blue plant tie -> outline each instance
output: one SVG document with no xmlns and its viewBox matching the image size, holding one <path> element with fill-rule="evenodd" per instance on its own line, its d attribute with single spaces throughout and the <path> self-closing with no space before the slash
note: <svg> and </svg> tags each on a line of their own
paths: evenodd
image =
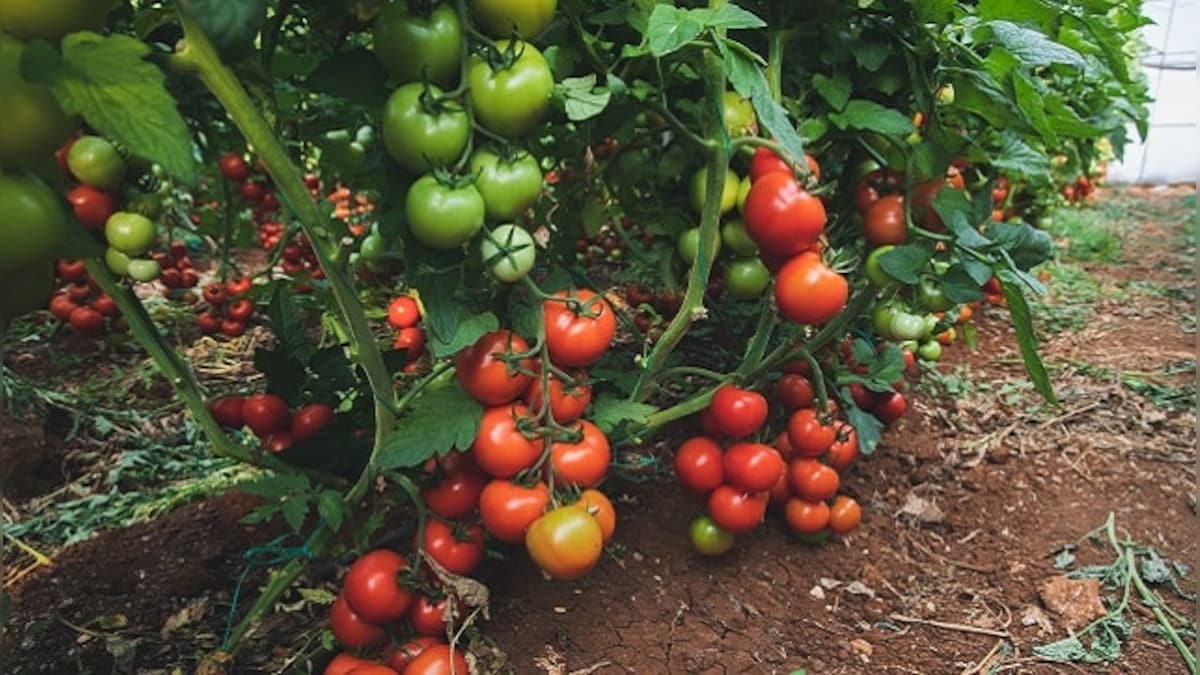
<svg viewBox="0 0 1200 675">
<path fill-rule="evenodd" d="M 222 650 L 227 650 L 229 637 L 238 606 L 243 585 L 249 573 L 256 568 L 280 565 L 301 557 L 310 560 L 314 557 L 306 539 L 298 546 L 285 546 L 288 540 L 300 538 L 298 534 L 293 533 L 280 536 L 264 545 L 248 548 L 244 553 L 245 562 L 231 598 L 231 603 L 222 640 Z"/>
</svg>

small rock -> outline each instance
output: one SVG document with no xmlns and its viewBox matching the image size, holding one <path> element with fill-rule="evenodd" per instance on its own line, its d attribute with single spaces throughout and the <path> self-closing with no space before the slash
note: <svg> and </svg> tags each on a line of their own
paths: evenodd
<svg viewBox="0 0 1200 675">
<path fill-rule="evenodd" d="M 1100 581 L 1096 579 L 1072 579 L 1065 576 L 1057 576 L 1044 581 L 1039 588 L 1039 596 L 1044 606 L 1059 617 L 1068 629 L 1076 629 L 1084 626 L 1095 619 L 1103 616 L 1108 613 L 1100 597 Z"/>
<path fill-rule="evenodd" d="M 809 595 L 818 600 L 825 600 L 825 593 L 820 585 L 816 585 L 810 590 Z"/>
</svg>

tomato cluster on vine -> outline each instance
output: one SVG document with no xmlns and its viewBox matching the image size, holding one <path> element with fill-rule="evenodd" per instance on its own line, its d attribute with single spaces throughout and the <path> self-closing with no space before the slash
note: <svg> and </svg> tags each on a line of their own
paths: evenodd
<svg viewBox="0 0 1200 675">
<path fill-rule="evenodd" d="M 232 394 L 216 398 L 208 402 L 209 412 L 218 425 L 226 429 L 241 429 L 247 426 L 260 441 L 262 449 L 275 454 L 285 452 L 295 444 L 308 441 L 334 422 L 335 412 L 332 406 L 318 402 L 305 404 L 293 411 L 289 407 L 286 400 L 275 394 L 262 393 L 247 395 Z"/>
<path fill-rule="evenodd" d="M 405 351 L 405 363 L 402 370 L 407 373 L 412 373 L 418 370 L 423 357 L 427 355 L 426 347 L 427 337 L 424 328 L 418 326 L 422 318 L 420 305 L 412 295 L 401 295 L 396 297 L 389 303 L 387 311 L 387 323 L 398 331 L 393 344 L 394 349 Z"/>
<path fill-rule="evenodd" d="M 114 299 L 101 291 L 88 273 L 84 261 L 76 259 L 59 259 L 55 265 L 56 279 L 64 285 L 51 297 L 49 305 L 50 314 L 59 321 L 68 324 L 75 334 L 86 337 L 95 337 L 102 334 L 106 328 L 114 332 L 126 332 L 129 326 L 121 317 L 119 308 Z"/>
<path fill-rule="evenodd" d="M 244 335 L 247 325 L 255 314 L 255 303 L 248 296 L 253 282 L 248 278 L 242 277 L 223 282 L 215 281 L 205 285 L 201 294 L 205 306 L 201 308 L 196 317 L 196 323 L 202 335 L 222 335 L 229 338 L 235 338 Z"/>
</svg>

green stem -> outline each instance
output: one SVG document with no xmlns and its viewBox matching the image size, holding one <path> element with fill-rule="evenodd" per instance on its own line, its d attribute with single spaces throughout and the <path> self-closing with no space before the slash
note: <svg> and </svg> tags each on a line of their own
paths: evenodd
<svg viewBox="0 0 1200 675">
<path fill-rule="evenodd" d="M 772 99 L 778 103 L 782 98 L 782 72 L 783 50 L 785 38 L 790 29 L 784 29 L 780 9 L 782 3 L 777 0 L 772 0 L 769 5 L 768 52 L 766 75 Z"/>
<path fill-rule="evenodd" d="M 760 314 L 755 331 L 748 343 L 744 358 L 736 371 L 741 375 L 757 367 L 762 360 L 774 331 L 776 310 L 773 303 L 765 299 L 761 303 Z"/>
<path fill-rule="evenodd" d="M 693 366 L 677 366 L 662 371 L 661 377 L 666 379 L 676 375 L 690 375 L 702 377 L 715 382 L 723 383 L 730 378 L 727 374 L 721 373 L 705 368 Z"/>
</svg>

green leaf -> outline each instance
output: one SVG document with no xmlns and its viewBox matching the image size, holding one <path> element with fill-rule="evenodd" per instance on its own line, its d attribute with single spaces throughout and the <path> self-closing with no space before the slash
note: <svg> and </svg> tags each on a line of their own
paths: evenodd
<svg viewBox="0 0 1200 675">
<path fill-rule="evenodd" d="M 914 284 L 918 282 L 920 273 L 928 263 L 931 256 L 929 251 L 919 246 L 910 244 L 897 247 L 882 254 L 879 259 L 882 268 L 888 275 L 905 284 Z"/>
<path fill-rule="evenodd" d="M 583 121 L 601 114 L 607 106 L 611 98 L 611 93 L 606 85 L 597 85 L 595 73 L 586 76 L 565 78 L 555 85 L 554 93 L 556 98 L 561 101 L 568 119 L 572 121 Z"/>
<path fill-rule="evenodd" d="M 471 307 L 458 297 L 456 291 L 462 284 L 462 269 L 458 265 L 437 270 L 425 268 L 413 275 L 411 282 L 420 294 L 427 314 L 423 317 L 431 342 L 451 343 L 455 338 L 459 323 L 472 313 Z"/>
<path fill-rule="evenodd" d="M 444 454 L 452 449 L 465 450 L 471 446 L 477 434 L 483 407 L 472 399 L 456 384 L 426 391 L 413 401 L 409 410 L 398 423 L 397 427 L 384 441 L 377 458 L 377 468 L 383 470 L 416 466 L 437 454 Z"/>
<path fill-rule="evenodd" d="M 1025 271 L 1051 258 L 1053 251 L 1052 237 L 1046 231 L 1035 228 L 1026 223 L 1005 223 L 992 224 L 987 230 L 987 236 L 1007 252 L 1018 269 Z"/>
<path fill-rule="evenodd" d="M 954 0 L 914 0 L 912 3 L 914 10 L 919 22 L 924 23 L 941 23 L 945 22 L 954 9 L 956 4 Z"/>
<path fill-rule="evenodd" d="M 317 503 L 317 508 L 320 519 L 336 533 L 340 528 L 347 512 L 345 504 L 340 493 L 334 490 L 325 490 L 320 493 Z"/>
<path fill-rule="evenodd" d="M 295 298 L 289 285 L 284 283 L 277 283 L 272 290 L 271 300 L 268 307 L 267 316 L 271 330 L 278 340 L 278 351 L 302 364 L 307 364 L 311 351 L 305 327 L 295 302 Z"/>
<path fill-rule="evenodd" d="M 1031 312 L 1023 294 L 1016 282 L 1015 274 L 1008 270 L 1000 270 L 997 275 L 1000 281 L 1004 296 L 1007 302 L 1023 362 L 1036 390 L 1049 402 L 1057 404 L 1057 400 L 1047 373 L 1038 353 L 1036 336 L 1033 329 Z"/>
<path fill-rule="evenodd" d="M 285 520 L 294 532 L 299 532 L 303 526 L 306 518 L 311 508 L 311 502 L 305 497 L 290 497 L 284 499 L 279 507 Z"/>
<path fill-rule="evenodd" d="M 1082 70 L 1084 66 L 1083 58 L 1079 53 L 1050 39 L 1037 30 L 1026 28 L 1005 20 L 994 20 L 981 25 L 991 29 L 993 38 L 997 43 L 1029 66 L 1042 66 L 1057 63 L 1068 65 Z"/>
<path fill-rule="evenodd" d="M 677 50 L 698 37 L 706 27 L 695 13 L 665 4 L 657 4 L 650 15 L 646 31 L 646 36 L 651 55 L 660 58 Z"/>
<path fill-rule="evenodd" d="M 278 499 L 288 496 L 307 493 L 313 487 L 305 474 L 282 472 L 263 476 L 252 481 L 238 484 L 238 490 L 250 495 L 262 497 L 266 499 Z"/>
<path fill-rule="evenodd" d="M 1059 10 L 1041 0 L 980 0 L 977 8 L 977 12 L 980 18 L 985 20 L 1006 19 L 1019 24 L 1034 24 L 1040 26 L 1044 26 L 1055 19 L 1058 14 Z"/>
<path fill-rule="evenodd" d="M 266 0 L 180 0 L 182 6 L 201 26 L 206 34 L 222 54 L 224 59 L 242 54 L 249 49 L 265 18 Z"/>
<path fill-rule="evenodd" d="M 844 109 L 849 99 L 853 87 L 849 77 L 843 74 L 835 75 L 832 79 L 820 73 L 812 75 L 812 86 L 832 108 L 839 111 Z"/>
<path fill-rule="evenodd" d="M 631 423 L 637 425 L 644 425 L 649 415 L 657 411 L 657 408 L 651 405 L 613 396 L 603 395 L 598 398 L 593 407 L 591 418 L 592 422 L 607 433 L 611 433 L 624 423 Z"/>
<path fill-rule="evenodd" d="M 306 86 L 313 91 L 323 93 L 374 109 L 382 109 L 386 103 L 390 91 L 386 86 L 387 74 L 373 53 L 363 48 L 359 48 L 334 54 L 320 63 L 305 79 Z"/>
<path fill-rule="evenodd" d="M 434 358 L 443 358 L 454 354 L 473 343 L 484 334 L 499 328 L 499 322 L 496 316 L 490 312 L 485 312 L 468 317 L 460 322 L 450 342 L 443 342 L 439 340 L 430 340 L 429 346 Z"/>
<path fill-rule="evenodd" d="M 336 601 L 337 595 L 329 590 L 321 588 L 298 588 L 297 591 L 301 598 L 308 602 L 321 605 L 331 605 Z"/>
<path fill-rule="evenodd" d="M 147 45 L 131 37 L 120 35 L 105 37 L 89 32 L 78 32 L 64 37 L 61 58 L 48 43 L 37 41 L 29 43 L 22 54 L 22 75 L 29 80 L 46 83 L 65 112 L 83 117 L 90 126 L 102 135 L 118 142 L 135 154 L 158 164 L 170 175 L 185 185 L 194 185 L 197 179 L 197 167 L 189 130 L 165 84 L 165 78 L 160 69 L 145 59 L 151 52 Z"/>
<path fill-rule="evenodd" d="M 726 39 L 718 42 L 718 48 L 723 56 L 730 84 L 742 96 L 750 99 L 760 123 L 769 136 L 773 136 L 796 161 L 804 158 L 803 141 L 789 119 L 786 111 L 771 95 L 765 75 L 759 65 L 746 55 L 747 48 L 739 43 Z"/>
<path fill-rule="evenodd" d="M 945 275 L 941 276 L 942 287 L 947 299 L 956 304 L 972 302 L 982 299 L 984 295 L 980 287 L 985 282 L 992 277 L 992 268 L 987 266 L 987 276 L 981 281 L 976 281 L 962 265 L 955 265 L 950 268 Z"/>
<path fill-rule="evenodd" d="M 1042 137 L 1048 144 L 1058 144 L 1057 135 L 1047 119 L 1045 109 L 1045 103 L 1032 81 L 1024 74 L 1016 71 L 1013 75 L 1013 81 L 1015 97 L 1018 108 L 1029 123 Z"/>
<path fill-rule="evenodd" d="M 992 165 L 1003 172 L 1031 177 L 1045 177 L 1049 175 L 1049 160 L 1045 153 L 1040 152 L 1029 145 L 1016 133 L 1011 131 L 1003 131 L 1001 135 L 999 147 L 992 158 Z"/>
<path fill-rule="evenodd" d="M 700 9 L 690 11 L 708 28 L 731 30 L 761 28 L 767 25 L 760 17 L 745 9 L 727 2 L 717 9 Z"/>
<path fill-rule="evenodd" d="M 870 455 L 876 450 L 881 439 L 882 424 L 874 415 L 857 407 L 853 402 L 848 390 L 843 393 L 843 400 L 850 402 L 843 407 L 846 412 L 847 420 L 855 430 L 860 450 L 865 455 Z"/>
<path fill-rule="evenodd" d="M 842 111 L 829 114 L 830 120 L 841 129 L 858 129 L 899 136 L 912 133 L 915 129 L 910 119 L 901 113 L 866 99 L 855 99 L 848 102 Z"/>
</svg>

